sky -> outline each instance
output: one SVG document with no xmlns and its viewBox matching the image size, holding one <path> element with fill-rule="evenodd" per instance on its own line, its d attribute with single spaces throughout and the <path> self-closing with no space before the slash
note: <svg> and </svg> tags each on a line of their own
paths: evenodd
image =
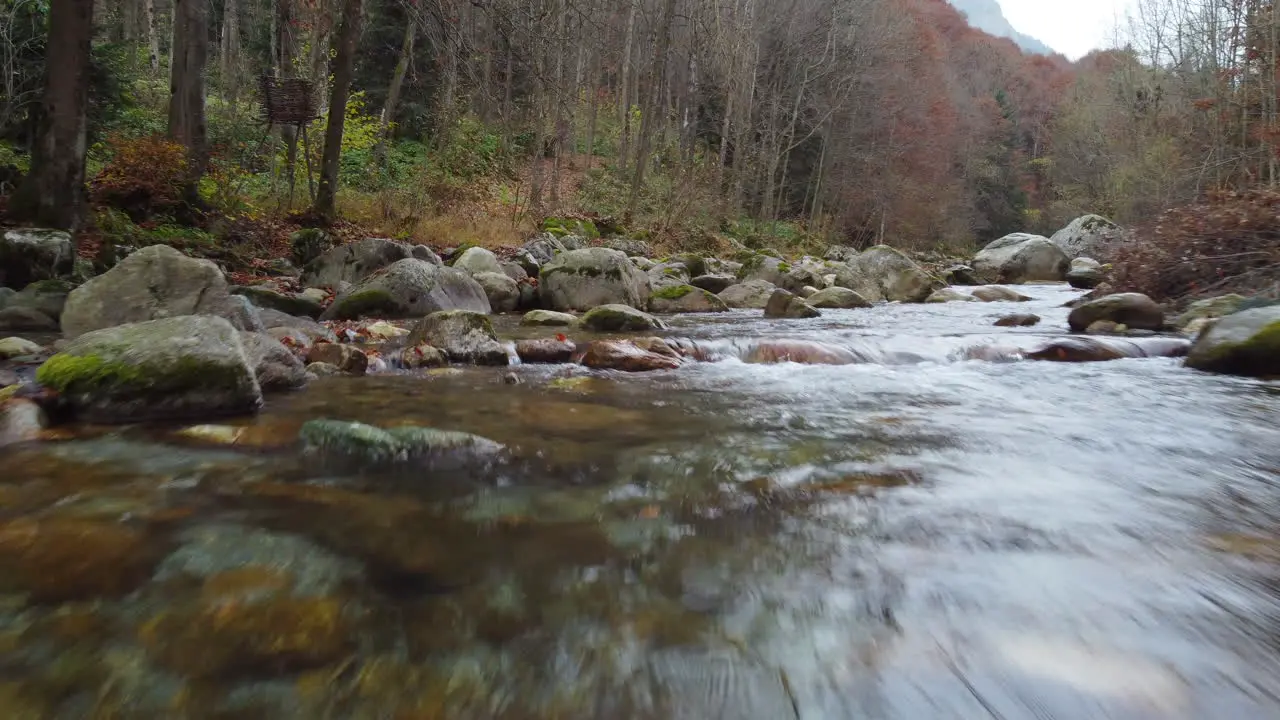
<svg viewBox="0 0 1280 720">
<path fill-rule="evenodd" d="M 1015 29 L 1038 39 L 1074 60 L 1097 48 L 1110 46 L 1114 28 L 1135 0 L 998 0 L 1005 16 Z"/>
</svg>

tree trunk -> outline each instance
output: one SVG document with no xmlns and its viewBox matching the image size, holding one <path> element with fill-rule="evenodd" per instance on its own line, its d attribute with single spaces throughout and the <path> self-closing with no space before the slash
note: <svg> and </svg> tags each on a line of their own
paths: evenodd
<svg viewBox="0 0 1280 720">
<path fill-rule="evenodd" d="M 143 0 L 143 11 L 146 28 L 149 53 L 149 64 L 152 70 L 158 70 L 160 51 L 158 21 L 154 0 Z"/>
<path fill-rule="evenodd" d="M 676 0 L 666 0 L 663 18 L 663 28 L 659 38 L 655 55 L 656 59 L 651 100 L 642 117 L 641 129 L 636 157 L 636 166 L 632 181 L 625 221 L 629 222 L 634 219 L 643 187 L 652 137 L 654 123 L 661 120 L 658 115 L 662 114 L 664 100 L 668 58 L 675 17 Z"/>
<path fill-rule="evenodd" d="M 57 48 L 56 62 L 47 63 L 40 113 L 38 140 L 33 148 L 31 170 L 14 199 L 11 209 L 13 215 L 42 226 L 76 231 L 83 220 L 85 193 L 86 116 L 89 82 L 90 48 L 93 31 L 93 0 L 54 0 L 50 9 L 49 48 Z"/>
<path fill-rule="evenodd" d="M 360 32 L 362 0 L 345 0 L 343 8 L 342 21 L 335 43 L 335 54 L 332 71 L 333 80 L 321 167 L 320 181 L 315 202 L 315 212 L 325 219 L 332 220 L 336 213 L 336 195 L 346 108 L 354 70 L 355 55 Z"/>
<path fill-rule="evenodd" d="M 625 171 L 629 152 L 631 108 L 630 103 L 631 71 L 636 17 L 639 0 L 631 0 L 625 28 L 624 43 L 618 89 L 620 136 L 617 162 L 619 169 Z"/>
<path fill-rule="evenodd" d="M 188 201 L 197 202 L 196 187 L 205 170 L 207 147 L 205 109 L 204 71 L 206 60 L 208 11 L 206 0 L 175 0 L 174 11 L 171 76 L 171 92 L 168 120 L 168 133 L 171 138 L 186 147 L 188 156 Z"/>
<path fill-rule="evenodd" d="M 240 42 L 239 31 L 240 21 L 238 0 L 225 0 L 221 45 L 220 79 L 224 96 L 228 99 L 234 101 L 238 93 Z"/>
<path fill-rule="evenodd" d="M 399 59 L 394 69 L 387 96 L 381 115 L 378 144 L 373 155 L 380 161 L 383 156 L 386 143 L 398 104 L 403 83 L 413 52 L 416 34 L 416 23 L 410 18 L 406 24 L 406 28 Z"/>
</svg>

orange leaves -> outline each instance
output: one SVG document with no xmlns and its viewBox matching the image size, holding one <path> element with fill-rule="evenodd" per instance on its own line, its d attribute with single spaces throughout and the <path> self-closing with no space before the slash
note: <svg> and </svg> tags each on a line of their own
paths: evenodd
<svg viewBox="0 0 1280 720">
<path fill-rule="evenodd" d="M 185 147 L 161 136 L 130 138 L 113 135 L 106 141 L 112 152 L 111 159 L 91 182 L 95 201 L 126 210 L 136 221 L 148 214 L 174 206 L 181 202 L 188 173 L 188 164 Z"/>
</svg>

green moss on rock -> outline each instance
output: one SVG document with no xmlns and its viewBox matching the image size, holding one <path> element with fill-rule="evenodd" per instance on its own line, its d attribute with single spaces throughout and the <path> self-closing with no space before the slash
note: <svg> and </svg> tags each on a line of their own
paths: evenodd
<svg viewBox="0 0 1280 720">
<path fill-rule="evenodd" d="M 677 300 L 687 295 L 696 289 L 689 285 L 677 285 L 663 288 L 653 293 L 653 297 L 669 300 Z"/>
</svg>

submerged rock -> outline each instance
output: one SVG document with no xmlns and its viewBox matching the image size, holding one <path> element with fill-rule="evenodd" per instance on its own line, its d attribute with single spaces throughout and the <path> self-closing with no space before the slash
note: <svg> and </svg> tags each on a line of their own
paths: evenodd
<svg viewBox="0 0 1280 720">
<path fill-rule="evenodd" d="M 871 303 L 856 292 L 847 288 L 837 287 L 832 287 L 817 291 L 804 300 L 812 307 L 822 309 L 846 309 L 871 307 Z"/>
<path fill-rule="evenodd" d="M 506 348 L 498 342 L 490 320 L 485 314 L 463 310 L 452 310 L 433 313 L 419 321 L 409 334 L 408 345 L 428 344 L 443 351 L 454 362 L 484 365 L 508 365 L 509 359 Z"/>
<path fill-rule="evenodd" d="M 612 332 L 660 329 L 665 326 L 661 321 L 649 314 L 626 305 L 616 304 L 609 304 L 595 307 L 586 313 L 580 320 L 580 325 L 584 328 L 599 332 Z"/>
<path fill-rule="evenodd" d="M 729 309 L 725 302 L 709 291 L 687 284 L 666 287 L 654 292 L 649 301 L 650 310 L 659 313 L 691 313 L 724 312 Z"/>
<path fill-rule="evenodd" d="M 40 280 L 52 279 L 70 275 L 74 264 L 74 254 L 71 234 L 61 230 L 26 228 L 15 228 L 4 231 L 0 238 L 0 285 L 21 288 Z"/>
<path fill-rule="evenodd" d="M 631 342 L 618 340 L 600 340 L 589 343 L 580 361 L 582 365 L 596 369 L 610 369 L 631 372 L 639 372 L 678 368 L 681 364 L 679 360 L 668 356 L 643 349 Z"/>
<path fill-rule="evenodd" d="M 800 319 L 819 317 L 821 312 L 808 304 L 803 300 L 795 295 L 781 288 L 777 288 L 771 296 L 764 310 L 764 318 L 777 318 Z"/>
<path fill-rule="evenodd" d="M 1042 236 L 1025 233 L 1013 233 L 991 242 L 976 255 L 971 264 L 978 279 L 991 283 L 1009 283 L 1014 284 L 1064 280 L 1071 261 L 1059 246 Z"/>
<path fill-rule="evenodd" d="M 114 522 L 54 516 L 42 518 L 26 517 L 0 522 L 0 589 L 27 594 L 32 601 L 55 603 L 121 596 L 130 592 L 146 581 L 159 558 L 144 532 Z"/>
<path fill-rule="evenodd" d="M 1005 287 L 992 285 L 988 286 L 977 287 L 972 290 L 972 296 L 976 299 L 982 302 L 1026 302 L 1031 300 L 1031 298 L 1016 291 Z"/>
<path fill-rule="evenodd" d="M 305 368 L 307 372 L 318 377 L 335 376 L 344 374 L 342 370 L 337 366 L 330 363 L 322 362 L 309 362 Z"/>
<path fill-rule="evenodd" d="M 1280 377 L 1280 306 L 1269 306 L 1240 311 L 1217 320 L 1199 335 L 1186 361 L 1187 367 L 1210 372 L 1256 377 Z"/>
<path fill-rule="evenodd" d="M 539 292 L 544 308 L 560 311 L 585 311 L 601 305 L 621 304 L 643 309 L 647 304 L 651 289 L 649 276 L 634 266 L 623 252 L 604 248 L 589 248 L 560 253 L 550 262 L 542 266 L 539 276 Z"/>
<path fill-rule="evenodd" d="M 1106 361 L 1129 358 L 1166 357 L 1180 357 L 1187 354 L 1190 343 L 1184 339 L 1166 338 L 1152 338 L 1141 340 L 1076 336 L 1054 340 L 1025 354 L 1026 358 L 1033 360 L 1068 362 L 1085 362 Z"/>
<path fill-rule="evenodd" d="M 420 317 L 442 310 L 464 310 L 488 314 L 491 309 L 484 287 L 466 273 L 455 268 L 440 266 L 416 259 L 405 259 L 397 262 L 368 276 L 358 285 L 339 295 L 322 316 L 326 319 L 346 320 L 368 317 L 405 318 Z"/>
<path fill-rule="evenodd" d="M 859 357 L 847 349 L 832 345 L 809 341 L 767 340 L 758 342 L 750 348 L 743 358 L 744 362 L 768 364 L 786 362 L 792 362 L 804 364 L 835 365 L 853 364 L 862 361 Z"/>
<path fill-rule="evenodd" d="M 369 363 L 367 355 L 358 349 L 349 345 L 334 343 L 316 343 L 308 352 L 306 358 L 308 364 L 319 363 L 331 365 L 338 368 L 340 372 L 353 375 L 364 375 L 367 371 Z"/>
<path fill-rule="evenodd" d="M 489 459 L 495 459 L 503 450 L 503 446 L 489 439 L 466 433 L 411 426 L 383 429 L 356 422 L 321 419 L 306 422 L 298 433 L 304 451 L 369 463 L 413 462 L 426 462 L 433 465 Z"/>
<path fill-rule="evenodd" d="M 577 349 L 577 345 L 573 341 L 551 338 L 519 340 L 516 344 L 516 352 L 522 363 L 545 364 L 558 364 L 570 362 Z"/>
<path fill-rule="evenodd" d="M 36 378 L 41 384 L 60 393 L 74 411 L 87 421 L 108 423 L 166 419 L 177 420 L 257 412 L 262 402 L 261 390 L 247 358 L 238 332 L 225 319 L 208 316 L 183 316 L 101 329 L 77 337 L 39 368 Z"/>
<path fill-rule="evenodd" d="M 975 302 L 979 300 L 975 297 L 949 287 L 934 291 L 925 301 L 925 303 L 932 304 L 938 304 L 950 302 Z"/>
<path fill-rule="evenodd" d="M 765 280 L 749 280 L 743 283 L 731 286 L 717 295 L 729 308 L 750 309 L 762 309 L 767 305 L 777 286 Z"/>
<path fill-rule="evenodd" d="M 1003 327 L 1027 327 L 1037 325 L 1041 320 L 1039 316 L 1032 314 L 1012 314 L 999 318 L 993 325 Z"/>
<path fill-rule="evenodd" d="M 1146 296 L 1138 293 L 1120 293 L 1106 296 L 1086 303 L 1072 310 L 1068 318 L 1070 328 L 1077 332 L 1083 331 L 1098 320 L 1106 320 L 1132 328 L 1150 330 L 1158 330 L 1165 326 L 1164 312 L 1162 307 Z"/>
<path fill-rule="evenodd" d="M 522 316 L 521 324 L 527 326 L 561 326 L 566 327 L 575 325 L 578 321 L 577 317 L 571 314 L 546 310 L 531 310 Z"/>
</svg>

